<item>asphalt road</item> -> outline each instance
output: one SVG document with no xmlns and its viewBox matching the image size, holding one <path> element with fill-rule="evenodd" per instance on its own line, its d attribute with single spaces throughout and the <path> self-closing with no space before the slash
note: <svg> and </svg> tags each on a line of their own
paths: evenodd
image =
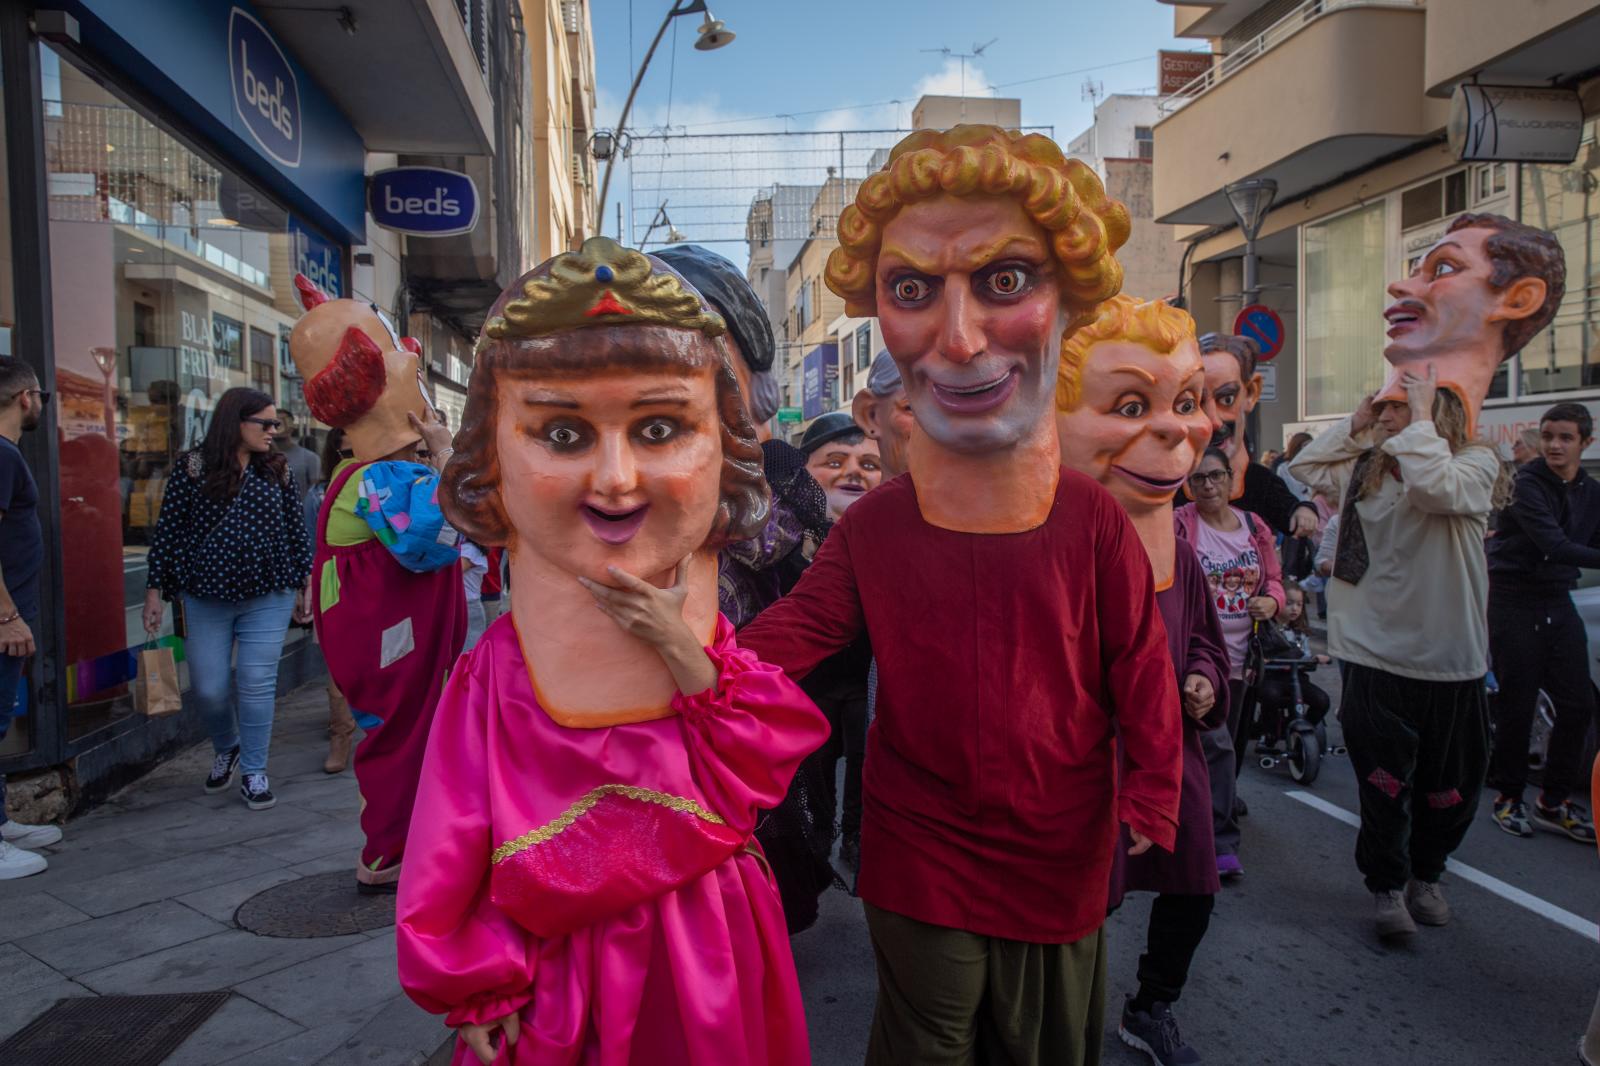
<svg viewBox="0 0 1600 1066">
<path fill-rule="evenodd" d="M 1600 990 L 1600 943 L 1451 872 L 1443 880 L 1455 917 L 1446 928 L 1423 928 L 1409 946 L 1385 947 L 1372 934 L 1372 903 L 1353 864 L 1354 828 L 1292 796 L 1302 791 L 1354 814 L 1357 788 L 1347 760 L 1335 755 L 1309 791 L 1294 784 L 1285 772 L 1246 765 L 1241 791 L 1250 807 L 1241 854 L 1247 874 L 1223 890 L 1177 1014 L 1186 1038 L 1207 1062 L 1264 1066 L 1573 1066 L 1577 1042 Z M 862 1062 L 875 991 L 872 955 L 859 902 L 836 890 L 825 897 L 820 923 L 792 940 L 810 1025 L 814 1061 L 821 1066 Z M 1486 799 L 1456 860 L 1587 922 L 1596 920 L 1600 864 L 1595 848 L 1543 833 L 1523 841 L 1493 827 Z M 1123 996 L 1133 993 L 1150 897 L 1135 894 L 1110 921 L 1106 1064 L 1148 1063 L 1148 1058 L 1121 1045 L 1114 1032 Z M 1336 677 L 1318 678 L 1336 693 Z"/>
</svg>

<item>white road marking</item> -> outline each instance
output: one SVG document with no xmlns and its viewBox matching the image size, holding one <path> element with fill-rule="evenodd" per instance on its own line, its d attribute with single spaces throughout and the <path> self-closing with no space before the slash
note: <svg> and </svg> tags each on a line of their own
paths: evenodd
<svg viewBox="0 0 1600 1066">
<path fill-rule="evenodd" d="M 1600 926 L 1469 865 L 1450 859 L 1447 863 L 1447 870 L 1461 879 L 1474 884 L 1510 902 L 1576 933 L 1593 942 L 1600 939 Z M 1284 793 L 1289 797 L 1352 827 L 1360 828 L 1360 819 L 1357 815 L 1310 793 L 1296 790 Z"/>
</svg>

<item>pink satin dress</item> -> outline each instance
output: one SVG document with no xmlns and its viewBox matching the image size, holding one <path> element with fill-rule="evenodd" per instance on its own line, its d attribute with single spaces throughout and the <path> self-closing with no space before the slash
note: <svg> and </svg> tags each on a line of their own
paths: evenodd
<svg viewBox="0 0 1600 1066">
<path fill-rule="evenodd" d="M 520 1013 L 520 1040 L 495 1060 L 513 1066 L 788 1066 L 810 1062 L 802 1005 L 779 898 L 764 861 L 749 840 L 758 809 L 777 806 L 802 758 L 821 744 L 829 729 L 821 713 L 783 673 L 736 647 L 732 627 L 722 618 L 710 653 L 720 672 L 717 687 L 692 697 L 675 696 L 672 717 L 591 729 L 565 728 L 551 719 L 537 701 L 510 614 L 498 619 L 451 676 L 435 716 L 407 846 L 396 917 L 401 984 L 414 1001 L 456 1027 Z M 478 1060 L 458 1041 L 453 1062 L 462 1066 Z"/>
</svg>

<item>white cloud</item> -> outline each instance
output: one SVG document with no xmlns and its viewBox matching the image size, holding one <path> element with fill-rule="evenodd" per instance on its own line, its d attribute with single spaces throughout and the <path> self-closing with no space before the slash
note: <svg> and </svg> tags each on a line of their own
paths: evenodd
<svg viewBox="0 0 1600 1066">
<path fill-rule="evenodd" d="M 913 101 L 925 95 L 937 95 L 979 97 L 993 96 L 994 92 L 988 76 L 971 60 L 964 61 L 955 57 L 946 57 L 940 70 L 919 80 L 911 93 Z"/>
</svg>

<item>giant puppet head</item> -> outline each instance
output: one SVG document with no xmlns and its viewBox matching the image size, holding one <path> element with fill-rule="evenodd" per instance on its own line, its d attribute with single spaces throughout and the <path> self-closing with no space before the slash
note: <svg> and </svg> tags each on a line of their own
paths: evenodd
<svg viewBox="0 0 1600 1066">
<path fill-rule="evenodd" d="M 1072 334 L 1063 348 L 1055 398 L 1063 464 L 1099 480 L 1127 510 L 1145 546 L 1160 584 L 1170 581 L 1174 557 L 1172 499 L 1198 463 L 1212 432 L 1212 420 L 1203 406 L 1207 378 L 1190 314 L 1159 301 L 1145 302 L 1121 294 L 1101 305 L 1098 316 Z"/>
<path fill-rule="evenodd" d="M 1205 369 L 1207 401 L 1214 409 L 1218 424 L 1210 443 L 1224 451 L 1234 472 L 1231 498 L 1236 498 L 1242 493 L 1246 468 L 1250 462 L 1246 432 L 1248 416 L 1258 406 L 1263 382 L 1257 368 L 1261 349 L 1253 339 L 1243 336 L 1213 332 L 1198 338 Z"/>
<path fill-rule="evenodd" d="M 852 417 L 863 432 L 877 443 L 883 478 L 891 479 L 907 472 L 909 444 L 915 419 L 899 369 L 888 350 L 879 352 L 872 362 L 865 387 L 857 393 L 852 402 Z"/>
<path fill-rule="evenodd" d="M 345 430 L 347 445 L 359 461 L 377 461 L 416 444 L 421 438 L 406 416 L 414 413 L 420 420 L 431 406 L 420 371 L 421 344 L 411 337 L 401 337 L 383 312 L 370 302 L 353 299 L 330 299 L 302 275 L 295 275 L 295 285 L 305 311 L 290 335 L 290 354 L 304 382 L 304 395 L 312 415 L 326 424 Z"/>
<path fill-rule="evenodd" d="M 966 124 L 945 132 L 919 130 L 893 148 L 886 168 L 865 180 L 838 222 L 839 247 L 829 257 L 825 280 L 854 316 L 877 316 L 916 417 L 909 460 L 924 518 L 942 527 L 972 532 L 1002 532 L 1030 528 L 1042 522 L 1053 498 L 1059 462 L 1053 415 L 1056 374 L 1063 339 L 1120 289 L 1123 272 L 1113 255 L 1130 233 L 1127 210 L 1109 198 L 1095 173 L 1042 136 Z"/>
<path fill-rule="evenodd" d="M 690 559 L 685 620 L 707 641 L 717 618 L 715 553 L 725 542 L 752 538 L 764 525 L 770 505 L 760 447 L 743 406 L 720 315 L 663 262 L 597 236 L 527 273 L 502 294 L 490 312 L 477 348 L 462 427 L 441 482 L 441 500 L 453 524 L 474 542 L 509 547 L 516 629 L 546 709 L 576 724 L 593 725 L 665 715 L 675 686 L 658 654 L 596 611 L 577 577 L 615 586 L 610 566 L 666 588 L 680 562 Z"/>
<path fill-rule="evenodd" d="M 1393 301 L 1384 313 L 1388 326 L 1384 357 L 1392 369 L 1378 396 L 1380 402 L 1407 402 L 1402 380 L 1407 372 L 1424 378 L 1431 363 L 1441 385 L 1457 393 L 1473 422 L 1501 363 L 1521 349 L 1553 319 L 1565 291 L 1566 270 L 1563 250 L 1554 234 L 1494 214 L 1463 214 L 1452 223 L 1445 235 L 1428 250 L 1410 276 L 1387 287 Z"/>
</svg>

